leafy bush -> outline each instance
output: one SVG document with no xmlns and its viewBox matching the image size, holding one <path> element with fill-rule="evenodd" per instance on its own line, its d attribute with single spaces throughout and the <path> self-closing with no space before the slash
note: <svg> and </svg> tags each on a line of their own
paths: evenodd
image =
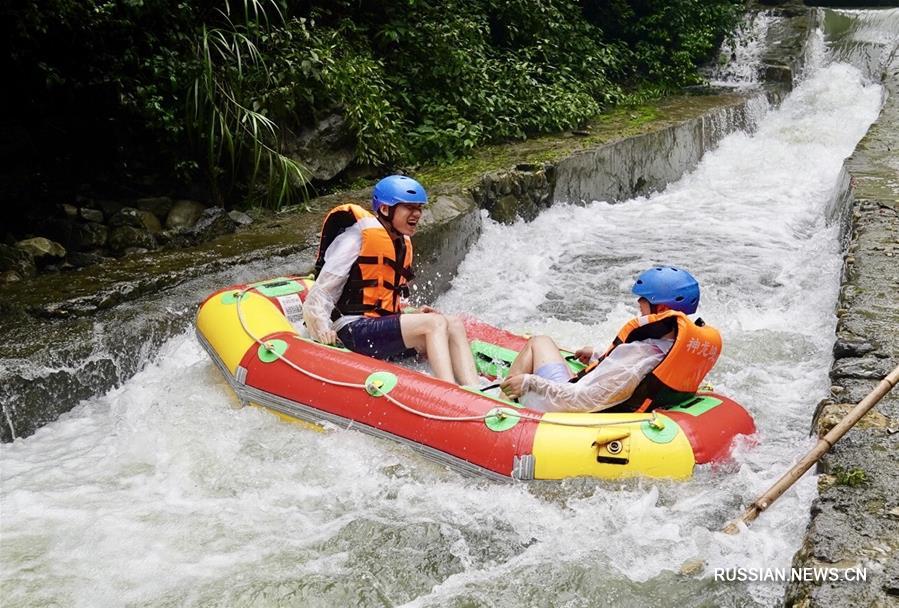
<svg viewBox="0 0 899 608">
<path fill-rule="evenodd" d="M 712 57 L 724 38 L 736 28 L 742 11 L 742 1 L 727 0 L 584 0 L 584 13 L 588 21 L 602 26 L 608 40 L 624 44 L 631 50 L 632 58 L 630 66 L 633 81 L 648 81 L 667 90 L 699 82 L 696 66 Z"/>
</svg>

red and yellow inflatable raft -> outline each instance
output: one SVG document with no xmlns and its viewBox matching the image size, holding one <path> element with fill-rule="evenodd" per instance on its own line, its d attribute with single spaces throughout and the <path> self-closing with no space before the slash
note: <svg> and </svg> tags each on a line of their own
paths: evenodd
<svg viewBox="0 0 899 608">
<path fill-rule="evenodd" d="M 282 277 L 258 283 L 232 286 L 213 293 L 200 305 L 196 320 L 197 337 L 226 376 L 241 402 L 269 409 L 284 418 L 318 424 L 329 423 L 400 441 L 420 452 L 461 471 L 502 479 L 558 479 L 582 475 L 611 479 L 638 476 L 688 478 L 696 465 L 727 458 L 734 437 L 756 432 L 751 416 L 739 405 L 725 396 L 702 392 L 653 413 L 540 413 L 439 380 L 420 372 L 338 348 L 322 345 L 301 336 L 294 326 L 301 320 L 302 302 L 312 282 L 308 278 Z M 473 320 L 468 323 L 469 336 L 482 373 L 490 373 L 498 352 L 513 353 L 522 347 L 525 338 Z"/>
</svg>

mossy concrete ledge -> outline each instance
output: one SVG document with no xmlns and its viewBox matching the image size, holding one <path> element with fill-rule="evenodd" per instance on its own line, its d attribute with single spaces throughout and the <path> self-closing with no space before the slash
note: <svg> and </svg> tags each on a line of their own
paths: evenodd
<svg viewBox="0 0 899 608">
<path fill-rule="evenodd" d="M 839 318 L 831 374 L 832 398 L 820 403 L 813 428 L 821 436 L 899 363 L 899 178 L 899 56 L 895 55 L 884 77 L 888 96 L 880 116 L 845 165 L 850 178 L 853 206 L 850 223 L 850 241 L 845 256 L 844 277 L 837 313 Z M 894 389 L 820 461 L 819 496 L 812 505 L 811 519 L 802 548 L 794 558 L 794 567 L 865 568 L 866 582 L 794 582 L 788 587 L 784 605 L 800 608 L 886 607 L 899 605 L 899 413 L 899 389 Z"/>
</svg>

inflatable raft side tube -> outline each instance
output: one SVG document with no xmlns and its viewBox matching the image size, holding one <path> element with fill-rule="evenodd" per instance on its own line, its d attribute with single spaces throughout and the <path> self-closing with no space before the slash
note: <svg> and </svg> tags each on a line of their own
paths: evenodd
<svg viewBox="0 0 899 608">
<path fill-rule="evenodd" d="M 697 463 L 702 464 L 727 458 L 730 453 L 733 440 L 739 435 L 753 435 L 756 431 L 753 420 L 744 408 L 725 396 L 713 393 L 699 393 L 683 403 L 666 410 L 665 414 L 678 422 L 690 440 Z"/>
<path fill-rule="evenodd" d="M 234 376 L 239 363 L 246 353 L 256 344 L 243 328 L 238 318 L 236 303 L 239 291 L 235 290 L 226 290 L 217 296 L 206 301 L 199 309 L 196 322 L 197 329 L 203 335 L 229 372 Z M 258 337 L 279 331 L 295 332 L 293 327 L 274 303 L 267 298 L 254 292 L 245 292 L 241 298 L 241 311 L 244 321 L 251 332 Z"/>
<path fill-rule="evenodd" d="M 509 426 L 490 424 L 483 418 L 503 403 L 407 368 L 354 353 L 317 344 L 287 332 L 279 332 L 265 336 L 266 341 L 283 345 L 282 356 L 308 373 L 303 373 L 282 360 L 264 360 L 256 349 L 250 349 L 240 363 L 245 384 L 273 397 L 300 403 L 426 446 L 507 476 L 512 474 L 516 457 L 522 452 L 529 453 L 537 423 L 508 418 Z M 371 394 L 362 388 L 374 374 L 390 376 L 395 383 L 389 390 L 389 398 Z M 433 418 L 464 418 L 460 421 Z M 396 402 L 414 410 L 405 409 Z"/>
<path fill-rule="evenodd" d="M 396 441 L 409 447 L 426 457 L 436 462 L 450 467 L 466 475 L 490 478 L 495 481 L 510 481 L 510 476 L 503 475 L 440 451 L 371 426 L 281 397 L 241 384 L 233 375 L 224 374 L 240 400 L 246 404 L 264 408 L 281 419 L 321 430 L 323 425 L 332 425 L 340 428 L 357 430 L 376 437 Z M 215 352 L 202 335 L 198 333 L 198 338 L 213 360 L 224 371 L 224 365 L 218 358 Z"/>
</svg>

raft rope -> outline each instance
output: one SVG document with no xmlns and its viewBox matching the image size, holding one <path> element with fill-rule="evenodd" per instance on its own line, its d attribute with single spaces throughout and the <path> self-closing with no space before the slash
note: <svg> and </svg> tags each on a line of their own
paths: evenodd
<svg viewBox="0 0 899 608">
<path fill-rule="evenodd" d="M 551 420 L 507 408 L 499 407 L 492 408 L 482 415 L 468 416 L 444 416 L 423 412 L 405 404 L 393 397 L 388 392 L 380 395 L 401 409 L 415 415 L 432 420 L 452 422 L 477 421 L 484 421 L 490 418 L 504 419 L 508 416 L 514 416 L 520 419 L 563 426 L 594 428 L 639 423 L 643 420 L 631 420 L 611 422 L 581 423 Z M 363 384 L 339 381 L 321 376 L 313 372 L 303 368 L 276 351 L 271 343 L 266 342 L 253 334 L 248 327 L 243 317 L 241 306 L 241 301 L 244 294 L 257 288 L 250 286 L 236 293 L 235 301 L 238 319 L 245 333 L 269 353 L 275 356 L 293 369 L 323 383 L 350 388 L 356 388 L 364 390 L 370 394 L 379 387 L 369 382 Z M 664 423 L 658 418 L 656 413 L 652 411 L 652 418 L 647 421 L 654 428 L 664 428 Z"/>
</svg>

